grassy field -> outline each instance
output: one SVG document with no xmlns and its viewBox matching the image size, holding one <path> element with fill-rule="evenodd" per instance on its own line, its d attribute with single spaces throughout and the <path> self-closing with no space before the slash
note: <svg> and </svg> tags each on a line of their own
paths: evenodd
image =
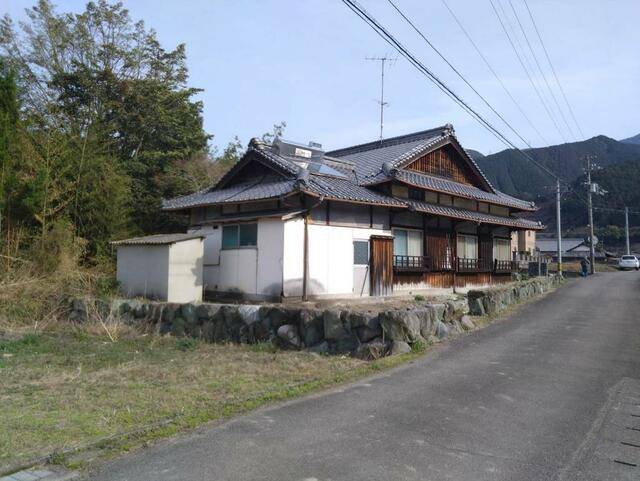
<svg viewBox="0 0 640 481">
<path fill-rule="evenodd" d="M 595 267 L 597 272 L 613 272 L 618 271 L 617 264 L 608 263 L 600 262 L 596 262 Z M 564 272 L 568 272 L 581 273 L 581 266 L 579 261 L 572 261 L 570 262 L 563 262 L 562 264 Z M 550 263 L 549 266 L 550 271 L 554 272 L 558 269 L 556 263 Z"/>
<path fill-rule="evenodd" d="M 157 438 L 257 407 L 270 401 L 286 399 L 325 386 L 362 376 L 407 360 L 414 354 L 366 362 L 344 356 L 321 356 L 309 353 L 276 351 L 269 345 L 240 346 L 207 344 L 181 339 L 138 336 L 113 342 L 106 338 L 89 335 L 83 330 L 71 335 L 52 334 L 30 335 L 11 340 L 0 340 L 0 427 L 0 470 L 18 462 L 95 443 L 99 444 L 99 456 L 122 452 Z M 156 423 L 155 427 L 123 438 L 107 439 L 121 433 L 130 432 Z M 57 455 L 57 462 L 65 462 L 65 456 Z M 164 420 L 174 420 L 169 424 L 157 425 Z"/>
</svg>

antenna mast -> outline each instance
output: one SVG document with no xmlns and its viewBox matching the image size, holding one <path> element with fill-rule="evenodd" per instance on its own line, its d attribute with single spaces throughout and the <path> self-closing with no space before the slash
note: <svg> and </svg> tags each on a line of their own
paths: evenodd
<svg viewBox="0 0 640 481">
<path fill-rule="evenodd" d="M 380 106 L 380 141 L 384 140 L 383 139 L 384 111 L 384 108 L 389 105 L 384 100 L 384 83 L 385 65 L 388 61 L 390 66 L 394 64 L 397 60 L 397 58 L 391 58 L 386 55 L 382 57 L 366 57 L 365 60 L 374 61 L 379 61 L 381 65 L 381 91 L 380 100 L 375 100 Z"/>
</svg>

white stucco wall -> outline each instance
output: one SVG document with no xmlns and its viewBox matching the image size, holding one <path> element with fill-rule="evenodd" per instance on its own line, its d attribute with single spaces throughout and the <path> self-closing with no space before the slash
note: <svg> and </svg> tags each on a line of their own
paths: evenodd
<svg viewBox="0 0 640 481">
<path fill-rule="evenodd" d="M 228 249 L 224 249 L 220 251 L 220 270 L 219 281 L 217 290 L 223 292 L 230 292 L 248 294 L 257 294 L 257 270 L 258 248 L 254 247 L 244 247 L 246 248 Z"/>
<path fill-rule="evenodd" d="M 203 288 L 203 239 L 197 238 L 170 244 L 169 249 L 168 290 L 168 296 L 167 300 L 170 302 L 202 302 Z"/>
<path fill-rule="evenodd" d="M 203 249 L 204 253 L 203 260 L 203 285 L 205 290 L 215 290 L 219 284 L 220 276 L 220 254 L 222 238 L 222 228 L 219 226 L 203 226 L 196 229 L 192 229 L 188 232 L 197 232 L 205 235 Z"/>
<path fill-rule="evenodd" d="M 256 294 L 267 296 L 280 296 L 282 291 L 283 277 L 283 260 L 284 230 L 285 222 L 280 219 L 261 219 L 258 223 L 258 248 Z"/>
<path fill-rule="evenodd" d="M 283 232 L 283 254 L 282 259 L 283 293 L 285 297 L 294 297 L 302 295 L 303 260 L 304 246 L 304 220 L 300 218 L 284 221 Z"/>
<path fill-rule="evenodd" d="M 373 235 L 389 235 L 391 231 L 378 229 L 351 227 L 330 226 L 311 223 L 308 227 L 309 237 L 309 258 L 308 291 L 309 295 L 321 296 L 342 296 L 346 297 L 359 296 L 362 287 L 354 288 L 353 240 L 368 240 Z"/>
<path fill-rule="evenodd" d="M 280 219 L 261 219 L 257 222 L 258 226 L 256 247 L 241 247 L 234 249 L 222 249 L 222 225 L 204 226 L 192 231 L 206 234 L 204 245 L 203 281 L 205 290 L 259 296 L 280 296 L 282 289 L 282 280 L 284 221 Z"/>
<path fill-rule="evenodd" d="M 160 245 L 156 246 L 146 245 L 124 245 L 117 247 L 117 279 L 120 284 L 120 289 L 123 295 L 129 297 L 141 296 L 161 300 L 167 300 L 168 292 L 169 266 L 169 245 Z"/>
</svg>

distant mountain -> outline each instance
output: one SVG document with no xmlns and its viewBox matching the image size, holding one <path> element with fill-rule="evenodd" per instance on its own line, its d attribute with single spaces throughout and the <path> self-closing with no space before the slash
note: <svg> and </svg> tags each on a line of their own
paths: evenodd
<svg viewBox="0 0 640 481">
<path fill-rule="evenodd" d="M 632 144 L 640 144 L 640 134 L 625 139 L 622 139 L 620 142 Z"/>
<path fill-rule="evenodd" d="M 595 161 L 598 166 L 605 167 L 615 164 L 640 159 L 640 144 L 621 142 L 602 135 L 583 141 L 540 148 L 526 149 L 525 152 L 537 161 L 570 182 L 574 181 L 583 174 L 584 162 L 583 157 L 587 154 L 595 154 L 597 157 Z M 540 201 L 544 198 L 548 198 L 553 191 L 554 181 L 537 167 L 525 159 L 515 149 L 509 149 L 490 155 L 477 157 L 470 153 L 495 187 L 504 192 L 524 199 Z"/>
<path fill-rule="evenodd" d="M 593 199 L 594 207 L 594 223 L 596 230 L 596 235 L 604 242 L 605 246 L 618 247 L 624 244 L 624 216 L 622 212 L 611 210 L 600 210 L 596 207 L 617 208 L 628 207 L 631 212 L 640 211 L 640 157 L 635 160 L 611 165 L 593 172 L 592 178 L 601 188 L 608 192 L 604 195 L 596 195 Z M 586 195 L 586 189 L 584 185 L 585 177 L 581 176 L 573 182 L 572 191 L 563 197 L 563 228 L 567 231 L 574 233 L 585 233 L 588 222 L 587 211 L 584 199 Z M 552 201 L 542 204 L 538 217 L 549 225 L 554 224 L 555 208 Z M 635 243 L 640 241 L 640 229 L 636 216 L 630 215 L 630 240 Z"/>
<path fill-rule="evenodd" d="M 470 149 L 465 149 L 468 154 L 476 161 L 480 159 L 485 158 L 485 155 L 478 151 Z"/>
</svg>

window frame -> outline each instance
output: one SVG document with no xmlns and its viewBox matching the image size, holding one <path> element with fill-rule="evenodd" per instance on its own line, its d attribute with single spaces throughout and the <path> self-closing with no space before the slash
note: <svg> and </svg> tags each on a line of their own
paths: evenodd
<svg viewBox="0 0 640 481">
<path fill-rule="evenodd" d="M 250 222 L 248 223 L 243 223 L 225 224 L 222 226 L 221 241 L 221 250 L 251 249 L 257 249 L 258 245 L 258 222 Z M 240 233 L 243 226 L 255 226 L 255 244 L 250 244 L 240 245 L 241 234 Z M 224 240 L 225 238 L 225 230 L 234 227 L 236 228 L 235 242 L 233 246 L 225 246 Z"/>
<path fill-rule="evenodd" d="M 511 241 L 505 238 L 493 237 L 493 250 L 492 254 L 493 256 L 493 260 L 510 261 L 512 256 Z M 502 258 L 498 257 L 498 253 L 499 249 L 498 246 L 502 243 L 504 248 L 506 248 L 507 255 L 506 258 Z"/>
<path fill-rule="evenodd" d="M 473 234 L 457 233 L 456 240 L 456 258 L 476 259 L 480 258 L 479 257 L 479 251 L 478 236 Z M 467 245 L 466 241 L 464 242 L 465 246 L 465 255 L 463 256 L 460 255 L 460 244 L 461 238 L 471 239 L 475 239 L 475 257 L 468 257 L 466 254 L 466 245 Z"/>
<path fill-rule="evenodd" d="M 424 231 L 420 229 L 407 228 L 403 227 L 392 227 L 392 233 L 394 237 L 393 250 L 393 256 L 399 255 L 424 257 Z M 416 232 L 420 234 L 420 253 L 416 255 L 417 254 L 409 254 L 409 232 Z M 402 254 L 396 253 L 395 246 L 396 246 L 395 241 L 396 236 L 395 232 L 402 231 L 406 232 L 406 254 Z"/>
<path fill-rule="evenodd" d="M 353 239 L 352 246 L 353 244 L 353 265 L 361 267 L 362 266 L 369 266 L 370 262 L 370 243 L 368 239 Z M 367 259 L 366 263 L 357 263 L 356 260 L 356 246 L 355 248 L 356 243 L 365 244 L 366 244 L 367 253 L 366 254 L 366 259 Z"/>
</svg>

